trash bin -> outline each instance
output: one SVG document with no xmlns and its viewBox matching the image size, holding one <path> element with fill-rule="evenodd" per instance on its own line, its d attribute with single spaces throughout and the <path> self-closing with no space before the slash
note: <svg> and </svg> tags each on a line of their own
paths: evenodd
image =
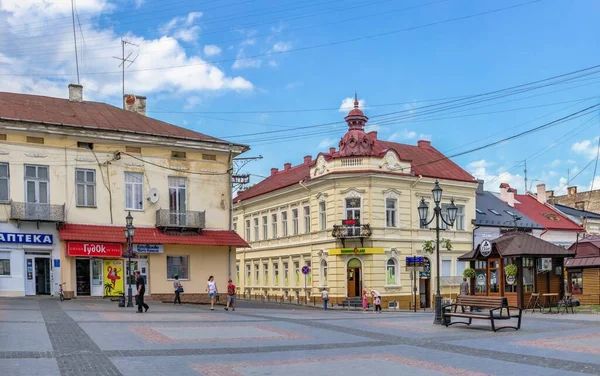
<svg viewBox="0 0 600 376">
<path fill-rule="evenodd" d="M 447 313 L 451 312 L 451 311 L 450 307 L 448 307 L 442 306 L 442 323 L 443 325 L 447 325 L 451 324 L 451 320 L 452 318 L 451 316 L 447 316 L 443 313 Z"/>
<path fill-rule="evenodd" d="M 118 306 L 121 307 L 125 307 L 125 296 L 124 294 L 120 296 L 118 302 Z"/>
</svg>

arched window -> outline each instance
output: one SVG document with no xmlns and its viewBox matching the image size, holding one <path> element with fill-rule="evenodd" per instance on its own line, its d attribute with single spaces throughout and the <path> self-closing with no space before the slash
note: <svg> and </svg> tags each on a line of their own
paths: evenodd
<svg viewBox="0 0 600 376">
<path fill-rule="evenodd" d="M 322 260 L 321 263 L 321 277 L 322 275 L 321 282 L 322 286 L 327 286 L 328 284 L 327 280 L 328 278 L 328 265 L 326 260 Z"/>
<path fill-rule="evenodd" d="M 386 267 L 386 284 L 389 285 L 396 285 L 397 283 L 397 263 L 395 259 L 391 258 L 387 260 Z"/>
</svg>

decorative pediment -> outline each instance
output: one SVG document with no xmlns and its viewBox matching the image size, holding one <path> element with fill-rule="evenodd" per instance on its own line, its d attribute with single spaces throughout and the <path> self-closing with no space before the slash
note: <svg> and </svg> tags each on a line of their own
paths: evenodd
<svg viewBox="0 0 600 376">
<path fill-rule="evenodd" d="M 410 164 L 401 162 L 398 156 L 394 150 L 388 150 L 384 156 L 380 168 L 385 169 L 392 171 L 399 171 L 407 169 L 410 170 Z"/>
<path fill-rule="evenodd" d="M 360 198 L 363 196 L 361 195 L 365 193 L 365 190 L 361 190 L 354 188 L 349 188 L 340 192 L 344 197 L 345 198 Z"/>
<path fill-rule="evenodd" d="M 4 150 L 0 150 L 0 155 L 8 155 L 9 153 L 8 151 Z"/>
<path fill-rule="evenodd" d="M 397 198 L 403 193 L 393 188 L 392 188 L 390 189 L 383 190 L 384 197 L 387 198 Z"/>
<path fill-rule="evenodd" d="M 316 166 L 314 169 L 313 176 L 317 176 L 322 175 L 328 171 L 326 164 L 327 164 L 326 160 L 325 159 L 321 154 L 317 159 Z"/>
<path fill-rule="evenodd" d="M 79 162 L 90 162 L 92 163 L 97 161 L 93 158 L 87 157 L 76 157 L 75 160 Z"/>
<path fill-rule="evenodd" d="M 384 251 L 386 256 L 389 257 L 391 257 L 398 258 L 400 254 L 396 248 L 389 248 L 391 249 L 387 249 Z"/>
<path fill-rule="evenodd" d="M 314 197 L 319 201 L 326 201 L 329 194 L 320 192 Z"/>
<path fill-rule="evenodd" d="M 33 158 L 45 158 L 49 155 L 47 154 L 36 152 L 32 152 L 34 153 L 25 153 L 26 156 Z"/>
</svg>

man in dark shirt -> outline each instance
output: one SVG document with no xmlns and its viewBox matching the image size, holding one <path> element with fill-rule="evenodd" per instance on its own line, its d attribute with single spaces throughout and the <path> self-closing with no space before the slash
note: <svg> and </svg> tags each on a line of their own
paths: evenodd
<svg viewBox="0 0 600 376">
<path fill-rule="evenodd" d="M 147 312 L 149 308 L 149 306 L 145 303 L 144 302 L 145 286 L 145 282 L 139 271 L 135 271 L 136 281 L 136 286 L 137 292 L 136 297 L 136 301 L 138 308 L 138 313 Z M 144 308 L 144 311 L 142 311 L 142 308 Z"/>
</svg>

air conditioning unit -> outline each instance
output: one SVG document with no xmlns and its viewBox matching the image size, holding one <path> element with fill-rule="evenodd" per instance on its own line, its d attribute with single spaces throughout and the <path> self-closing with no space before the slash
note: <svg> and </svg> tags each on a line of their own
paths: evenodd
<svg viewBox="0 0 600 376">
<path fill-rule="evenodd" d="M 552 258 L 539 258 L 537 261 L 537 268 L 538 272 L 547 272 L 552 270 Z"/>
</svg>

